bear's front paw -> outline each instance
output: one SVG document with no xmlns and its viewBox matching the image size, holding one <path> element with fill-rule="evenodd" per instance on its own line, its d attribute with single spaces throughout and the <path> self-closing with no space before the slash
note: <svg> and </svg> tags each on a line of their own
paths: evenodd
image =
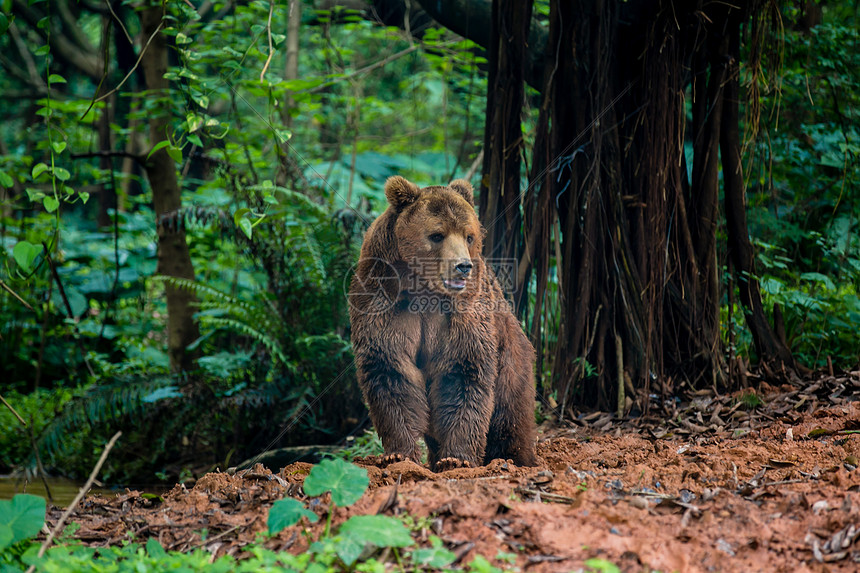
<svg viewBox="0 0 860 573">
<path fill-rule="evenodd" d="M 392 464 L 410 459 L 408 456 L 398 453 L 392 453 L 381 456 L 379 464 L 380 467 L 385 467 Z"/>
<path fill-rule="evenodd" d="M 468 461 L 453 457 L 447 457 L 441 459 L 435 464 L 434 471 L 439 472 L 445 471 L 458 468 L 469 468 L 473 465 Z"/>
</svg>

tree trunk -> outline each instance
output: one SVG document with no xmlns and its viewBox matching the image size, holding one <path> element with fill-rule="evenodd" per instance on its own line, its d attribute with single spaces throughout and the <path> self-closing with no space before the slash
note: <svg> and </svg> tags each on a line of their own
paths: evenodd
<svg viewBox="0 0 860 573">
<path fill-rule="evenodd" d="M 146 163 L 145 168 L 152 192 L 158 232 L 158 254 L 157 273 L 163 276 L 193 279 L 194 273 L 183 225 L 162 225 L 162 218 L 181 209 L 181 190 L 178 183 L 175 163 L 164 147 L 151 154 Z M 194 356 L 186 348 L 199 337 L 198 327 L 193 319 L 195 296 L 189 292 L 166 283 L 168 352 L 172 372 L 193 368 Z M 164 14 L 162 6 L 155 4 L 140 11 L 143 44 L 155 34 L 147 50 L 140 58 L 147 89 L 153 97 L 167 97 L 168 80 L 164 78 L 168 64 L 167 37 L 159 30 Z M 153 146 L 167 139 L 170 117 L 170 111 L 164 104 L 152 110 L 150 117 L 150 139 Z"/>
<path fill-rule="evenodd" d="M 739 130 L 739 70 L 741 10 L 730 10 L 728 35 L 729 49 L 727 61 L 729 67 L 725 87 L 724 117 L 721 124 L 720 147 L 723 170 L 725 211 L 728 240 L 728 253 L 732 262 L 741 302 L 745 310 L 746 321 L 752 335 L 759 358 L 774 370 L 795 369 L 796 365 L 789 349 L 770 326 L 765 314 L 755 267 L 753 250 L 748 231 L 745 208 L 745 191 L 741 160 L 741 142 Z"/>
<path fill-rule="evenodd" d="M 516 273 L 522 221 L 520 207 L 520 173 L 523 142 L 521 127 L 521 116 L 524 99 L 524 65 L 532 8 L 532 0 L 494 0 L 492 6 L 492 36 L 494 41 L 490 47 L 487 110 L 485 136 L 485 153 L 479 205 L 480 216 L 486 229 L 484 244 L 484 254 L 497 269 L 505 289 L 511 292 L 516 286 Z"/>
<path fill-rule="evenodd" d="M 720 168 L 722 164 L 729 254 L 737 272 L 751 330 L 762 358 L 791 366 L 791 356 L 784 344 L 778 346 L 764 316 L 745 219 L 738 127 L 737 63 L 739 58 L 739 22 L 767 7 L 762 1 L 745 3 L 743 10 L 703 0 L 681 3 L 670 0 L 550 0 L 550 29 L 546 41 L 529 45 L 529 49 L 547 46 L 539 55 L 505 48 L 507 38 L 526 38 L 525 9 L 513 0 L 494 0 L 488 22 L 482 20 L 487 1 L 421 0 L 426 10 L 439 20 L 490 50 L 485 173 L 480 201 L 482 219 L 488 230 L 487 255 L 517 254 L 517 304 L 539 353 L 539 374 L 552 369 L 547 391 L 554 391 L 565 416 L 568 404 L 616 408 L 621 398 L 618 381 L 631 380 L 633 392 L 626 393 L 646 410 L 656 380 L 662 394 L 673 394 L 705 384 L 717 386 L 727 382 L 720 335 L 721 260 L 718 245 Z M 519 114 L 523 79 L 543 90 L 528 188 L 522 200 L 508 191 L 517 186 L 520 169 Z M 543 73 L 520 67 L 543 61 Z M 692 121 L 687 120 L 688 99 L 692 106 Z M 530 291 L 535 293 L 534 306 L 529 307 Z"/>
</svg>

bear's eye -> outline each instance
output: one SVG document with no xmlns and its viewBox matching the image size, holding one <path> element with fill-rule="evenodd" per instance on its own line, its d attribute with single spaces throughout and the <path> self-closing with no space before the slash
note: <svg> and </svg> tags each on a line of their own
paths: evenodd
<svg viewBox="0 0 860 573">
<path fill-rule="evenodd" d="M 435 233 L 431 235 L 430 234 L 429 238 L 432 242 L 437 243 L 441 243 L 444 239 L 444 235 L 440 233 Z"/>
<path fill-rule="evenodd" d="M 472 245 L 475 239 L 473 235 L 469 235 L 468 237 L 467 235 L 467 243 L 470 245 Z"/>
</svg>

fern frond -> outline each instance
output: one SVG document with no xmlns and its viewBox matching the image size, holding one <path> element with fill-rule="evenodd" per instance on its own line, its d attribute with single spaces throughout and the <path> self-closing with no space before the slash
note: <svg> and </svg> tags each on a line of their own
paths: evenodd
<svg viewBox="0 0 860 573">
<path fill-rule="evenodd" d="M 62 455 L 67 452 L 66 443 L 69 437 L 82 428 L 92 425 L 100 425 L 112 422 L 126 416 L 140 416 L 147 405 L 143 400 L 156 390 L 181 383 L 181 376 L 160 376 L 152 378 L 126 377 L 124 376 L 103 382 L 90 388 L 82 395 L 69 401 L 58 416 L 45 428 L 38 440 L 39 448 L 50 455 Z"/>
<path fill-rule="evenodd" d="M 251 338 L 266 347 L 270 354 L 279 361 L 284 364 L 288 364 L 288 360 L 284 354 L 279 343 L 273 339 L 266 333 L 261 331 L 242 321 L 232 318 L 210 317 L 203 317 L 206 324 L 216 327 L 221 327 L 237 331 Z"/>
<path fill-rule="evenodd" d="M 265 297 L 260 297 L 259 301 L 254 302 L 241 299 L 235 296 L 198 281 L 176 277 L 157 275 L 151 279 L 194 293 L 198 298 L 204 301 L 199 303 L 202 309 L 204 304 L 208 308 L 222 308 L 237 316 L 246 316 L 258 319 L 266 319 L 276 314 L 276 310 L 272 303 Z M 208 303 L 205 299 L 209 299 Z"/>
<path fill-rule="evenodd" d="M 306 195 L 286 188 L 281 186 L 273 185 L 256 185 L 246 188 L 251 191 L 264 192 L 262 193 L 276 191 L 282 194 L 286 200 L 305 208 L 312 214 L 322 219 L 328 218 L 329 214 L 324 207 L 314 202 Z"/>
</svg>

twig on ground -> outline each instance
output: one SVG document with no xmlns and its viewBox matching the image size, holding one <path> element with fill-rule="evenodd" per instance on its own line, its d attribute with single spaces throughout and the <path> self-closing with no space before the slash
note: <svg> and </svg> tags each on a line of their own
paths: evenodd
<svg viewBox="0 0 860 573">
<path fill-rule="evenodd" d="M 202 541 L 197 544 L 193 545 L 190 549 L 196 549 L 201 547 L 207 544 L 212 543 L 226 536 L 242 527 L 241 525 L 236 525 L 222 532 L 215 536 Z"/>
<path fill-rule="evenodd" d="M 85 484 L 81 488 L 71 504 L 67 508 L 41 547 L 36 558 L 42 558 L 56 536 L 62 529 L 66 521 L 92 485 L 95 480 L 98 473 L 106 460 L 109 453 L 122 433 L 119 430 L 111 439 L 106 446 Z M 26 573 L 32 573 L 35 569 L 35 565 L 31 565 Z"/>
<path fill-rule="evenodd" d="M 575 498 L 558 494 L 551 493 L 523 487 L 518 487 L 513 490 L 517 493 L 535 496 L 540 496 L 541 500 L 559 503 L 572 504 L 576 502 Z"/>
</svg>

